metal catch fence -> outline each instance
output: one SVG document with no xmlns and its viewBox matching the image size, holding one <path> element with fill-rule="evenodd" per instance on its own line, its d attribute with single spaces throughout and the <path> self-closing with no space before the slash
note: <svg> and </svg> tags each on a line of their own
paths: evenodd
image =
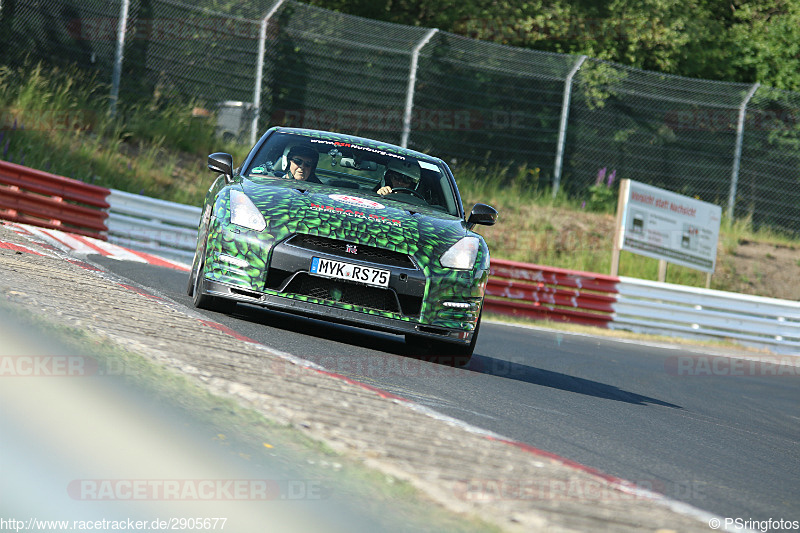
<svg viewBox="0 0 800 533">
<path fill-rule="evenodd" d="M 113 104 L 170 93 L 218 107 L 229 122 L 232 110 L 246 110 L 220 131 L 250 143 L 271 124 L 338 130 L 369 136 L 444 156 L 457 169 L 466 166 L 502 180 L 522 179 L 533 186 L 585 198 L 591 186 L 614 187 L 620 178 L 628 178 L 715 203 L 737 218 L 750 218 L 755 225 L 800 234 L 800 94 L 754 85 L 685 78 L 640 70 L 582 56 L 549 53 L 482 42 L 430 28 L 397 25 L 332 12 L 291 0 L 254 0 L 250 2 L 199 0 L 194 5 L 173 0 L 5 0 L 0 3 L 0 63 L 15 65 L 31 60 L 75 64 L 110 82 Z"/>
</svg>

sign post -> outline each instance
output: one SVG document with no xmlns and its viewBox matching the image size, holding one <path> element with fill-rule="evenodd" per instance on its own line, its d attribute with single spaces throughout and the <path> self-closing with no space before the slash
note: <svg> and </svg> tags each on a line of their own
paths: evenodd
<svg viewBox="0 0 800 533">
<path fill-rule="evenodd" d="M 678 264 L 709 273 L 707 284 L 715 267 L 722 207 L 634 181 L 626 179 L 621 181 L 611 268 L 611 275 L 618 276 L 620 251 L 624 250 L 660 260 L 659 281 L 664 281 L 666 276 L 666 262 Z"/>
</svg>

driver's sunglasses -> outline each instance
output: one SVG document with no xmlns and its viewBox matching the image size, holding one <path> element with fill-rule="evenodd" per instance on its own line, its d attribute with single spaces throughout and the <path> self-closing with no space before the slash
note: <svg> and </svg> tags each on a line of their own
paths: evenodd
<svg viewBox="0 0 800 533">
<path fill-rule="evenodd" d="M 289 160 L 298 166 L 303 166 L 309 168 L 313 166 L 313 162 L 297 157 L 295 157 Z"/>
<path fill-rule="evenodd" d="M 400 181 L 408 184 L 412 183 L 412 179 L 405 175 L 395 171 L 389 171 L 386 173 L 386 177 L 391 179 L 394 181 Z"/>
</svg>

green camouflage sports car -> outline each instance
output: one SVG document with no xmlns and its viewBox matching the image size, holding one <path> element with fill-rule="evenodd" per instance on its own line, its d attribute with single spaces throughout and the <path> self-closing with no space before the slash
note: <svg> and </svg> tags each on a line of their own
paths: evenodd
<svg viewBox="0 0 800 533">
<path fill-rule="evenodd" d="M 217 152 L 208 156 L 208 168 L 220 174 L 209 190 L 204 203 L 188 291 L 197 307 L 229 313 L 237 302 L 405 335 L 407 344 L 450 364 L 466 365 L 473 352 L 478 334 L 490 259 L 484 238 L 472 231 L 475 224 L 493 225 L 498 213 L 488 205 L 478 203 L 466 215 L 451 169 L 440 159 L 389 144 L 353 136 L 320 131 L 274 127 L 264 134 L 239 168 L 234 168 L 231 155 Z"/>
</svg>

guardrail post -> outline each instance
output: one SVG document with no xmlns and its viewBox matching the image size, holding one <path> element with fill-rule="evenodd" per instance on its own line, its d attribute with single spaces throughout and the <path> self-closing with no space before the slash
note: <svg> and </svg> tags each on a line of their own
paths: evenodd
<svg viewBox="0 0 800 533">
<path fill-rule="evenodd" d="M 261 21 L 259 34 L 258 55 L 255 74 L 256 78 L 254 86 L 253 107 L 253 117 L 251 125 L 250 144 L 254 145 L 256 141 L 258 130 L 258 123 L 260 116 L 261 94 L 262 90 L 264 58 L 266 51 L 266 37 L 267 25 L 270 20 L 286 0 L 278 0 Z"/>
<path fill-rule="evenodd" d="M 120 83 L 124 49 L 128 16 L 130 0 L 122 0 L 121 4 L 118 28 L 117 33 L 117 41 L 112 76 L 112 84 L 110 96 L 110 116 L 115 116 L 120 87 Z"/>
<path fill-rule="evenodd" d="M 553 191 L 552 196 L 555 198 L 559 190 L 562 170 L 567 123 L 571 98 L 572 84 L 572 80 L 575 75 L 587 58 L 587 55 L 582 55 L 578 60 L 569 73 L 565 81 L 565 85 L 563 97 L 555 163 L 553 181 Z"/>
<path fill-rule="evenodd" d="M 731 179 L 731 183 L 727 211 L 727 215 L 730 220 L 733 219 L 735 200 L 738 182 L 742 149 L 744 127 L 744 123 L 747 105 L 759 87 L 761 83 L 755 83 L 745 97 L 739 109 L 737 128 L 736 144 Z"/>
<path fill-rule="evenodd" d="M 403 130 L 400 144 L 403 148 L 407 148 L 408 141 L 411 127 L 411 117 L 413 109 L 414 88 L 416 81 L 419 54 L 421 50 L 439 30 L 434 28 L 430 30 L 420 42 L 413 48 L 408 83 L 405 106 L 403 121 Z"/>
<path fill-rule="evenodd" d="M 610 276 L 617 276 L 619 272 L 620 257 L 623 245 L 622 237 L 624 220 L 623 220 L 627 198 L 629 193 L 630 183 L 630 179 L 625 178 L 620 181 L 616 213 L 615 230 L 613 238 Z"/>
</svg>

